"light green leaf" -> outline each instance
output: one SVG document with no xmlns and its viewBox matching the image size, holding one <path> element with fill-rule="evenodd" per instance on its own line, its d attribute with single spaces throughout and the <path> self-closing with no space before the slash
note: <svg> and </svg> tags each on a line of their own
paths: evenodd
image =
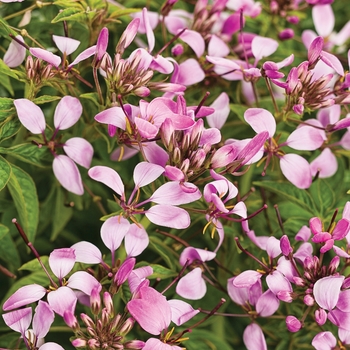
<svg viewBox="0 0 350 350">
<path fill-rule="evenodd" d="M 18 78 L 14 70 L 13 70 L 6 65 L 2 59 L 0 59 L 0 74 L 2 75 L 4 74 L 13 78 L 16 79 Z"/>
<path fill-rule="evenodd" d="M 79 16 L 84 15 L 85 12 L 81 9 L 74 7 L 70 8 L 66 8 L 59 12 L 57 16 L 50 22 L 52 23 L 56 23 L 61 21 L 70 20 L 74 19 L 77 15 Z"/>
<path fill-rule="evenodd" d="M 200 350 L 204 349 L 217 350 L 232 350 L 232 347 L 223 339 L 221 335 L 217 335 L 215 332 L 211 332 L 207 330 L 201 329 L 195 329 L 192 334 L 189 335 L 189 340 L 183 343 L 187 350 Z"/>
<path fill-rule="evenodd" d="M 20 258 L 16 247 L 9 233 L 9 228 L 4 225 L 0 224 L 0 256 L 2 260 L 13 265 L 13 266 L 17 268 L 20 264 Z"/>
<path fill-rule="evenodd" d="M 124 9 L 119 9 L 110 13 L 110 17 L 113 18 L 117 18 L 123 16 L 129 15 L 133 13 L 140 12 L 141 10 L 142 9 L 134 8 L 126 8 Z"/>
<path fill-rule="evenodd" d="M 9 37 L 9 34 L 16 36 L 18 33 L 12 29 L 4 19 L 0 17 L 0 34 L 1 34 L 5 37 Z"/>
<path fill-rule="evenodd" d="M 12 174 L 8 183 L 8 187 L 11 195 L 14 201 L 19 217 L 19 222 L 23 228 L 29 240 L 29 241 L 33 242 L 35 237 L 39 218 L 39 203 L 36 188 L 34 182 L 30 176 L 20 168 L 16 166 L 12 165 Z"/>
<path fill-rule="evenodd" d="M 57 96 L 44 95 L 34 99 L 35 100 L 31 101 L 37 105 L 38 105 L 55 101 L 61 99 L 61 97 Z"/>
<path fill-rule="evenodd" d="M 5 187 L 7 183 L 10 178 L 11 174 L 11 167 L 9 163 L 2 157 L 0 155 L 0 191 Z"/>
<path fill-rule="evenodd" d="M 153 270 L 153 273 L 150 277 L 149 275 L 149 279 L 154 279 L 158 278 L 163 279 L 171 278 L 177 276 L 178 274 L 176 271 L 169 269 L 161 265 L 157 264 L 148 264 L 148 266 L 151 266 Z"/>
<path fill-rule="evenodd" d="M 9 98 L 0 98 L 0 122 L 2 122 L 8 118 L 12 113 L 13 115 L 13 111 L 10 110 L 13 109 L 13 99 Z"/>
<path fill-rule="evenodd" d="M 230 104 L 230 110 L 236 114 L 239 118 L 239 119 L 245 123 L 246 123 L 244 119 L 244 114 L 247 109 L 248 108 L 244 105 L 238 104 Z"/>
<path fill-rule="evenodd" d="M 11 82 L 9 76 L 5 75 L 2 74 L 0 82 L 10 94 L 12 96 L 14 96 L 14 90 L 13 90 Z"/>
<path fill-rule="evenodd" d="M 253 184 L 256 186 L 262 187 L 267 190 L 273 193 L 280 195 L 281 199 L 285 200 L 290 201 L 296 204 L 302 209 L 314 215 L 317 214 L 317 207 L 309 193 L 305 190 L 300 189 L 289 183 L 276 182 L 270 181 L 266 181 L 262 182 L 254 182 Z"/>
<path fill-rule="evenodd" d="M 331 187 L 331 184 L 327 180 L 319 179 L 313 183 L 309 190 L 312 197 L 318 209 L 319 214 L 322 219 L 326 219 L 327 215 L 334 211 L 335 208 L 336 198 L 335 194 Z"/>
<path fill-rule="evenodd" d="M 12 115 L 0 123 L 0 142 L 1 142 L 15 135 L 19 130 L 22 124 L 20 122 L 18 118 L 13 115 Z"/>
<path fill-rule="evenodd" d="M 18 270 L 23 270 L 33 272 L 41 271 L 43 270 L 42 267 L 37 259 L 36 258 L 22 265 Z M 48 264 L 48 256 L 40 256 L 40 258 L 45 267 L 46 268 L 47 268 L 49 272 L 51 271 Z"/>
<path fill-rule="evenodd" d="M 16 158 L 22 161 L 36 166 L 43 167 L 51 165 L 51 158 L 49 153 L 46 147 L 39 148 L 37 145 L 31 144 L 25 143 L 27 144 L 22 144 L 7 148 L 0 147 L 0 154 L 6 154 Z"/>
</svg>

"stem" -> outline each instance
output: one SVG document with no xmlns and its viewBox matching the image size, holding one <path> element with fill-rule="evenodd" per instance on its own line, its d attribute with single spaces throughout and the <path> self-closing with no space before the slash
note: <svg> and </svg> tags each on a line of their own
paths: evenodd
<svg viewBox="0 0 350 350">
<path fill-rule="evenodd" d="M 189 264 L 189 260 L 188 259 L 182 268 L 179 273 L 173 281 L 160 293 L 163 294 L 177 282 L 183 274 L 186 269 L 187 268 Z"/>
<path fill-rule="evenodd" d="M 100 196 L 96 196 L 87 186 L 84 182 L 83 185 L 84 187 L 88 193 L 92 198 L 94 203 L 96 203 L 97 206 L 101 212 L 104 216 L 108 214 L 106 210 L 104 208 L 101 202 L 101 198 Z"/>
<path fill-rule="evenodd" d="M 103 99 L 102 92 L 99 82 L 97 74 L 97 68 L 95 67 L 93 67 L 93 75 L 97 91 L 99 98 L 100 104 L 103 105 L 104 103 Z"/>
</svg>

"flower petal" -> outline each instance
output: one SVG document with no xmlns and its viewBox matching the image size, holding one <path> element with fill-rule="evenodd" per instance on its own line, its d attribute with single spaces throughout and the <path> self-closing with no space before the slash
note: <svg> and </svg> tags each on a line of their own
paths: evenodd
<svg viewBox="0 0 350 350">
<path fill-rule="evenodd" d="M 18 66 L 24 61 L 26 54 L 26 48 L 13 39 L 4 55 L 3 60 L 6 65 L 11 68 L 17 67 Z M 20 35 L 16 35 L 16 39 L 24 43 L 24 38 Z"/>
<path fill-rule="evenodd" d="M 46 127 L 46 123 L 44 115 L 42 111 L 36 104 L 31 101 L 27 99 L 15 99 L 14 102 L 18 117 L 23 126 L 28 129 L 31 133 L 36 134 L 42 134 Z"/>
<path fill-rule="evenodd" d="M 318 173 L 318 177 L 321 178 L 325 178 L 333 176 L 336 172 L 338 167 L 338 164 L 335 156 L 329 148 L 325 148 L 318 157 L 317 157 L 310 163 L 310 167 L 312 176 L 314 176 Z"/>
<path fill-rule="evenodd" d="M 100 263 L 102 260 L 102 254 L 101 252 L 96 246 L 89 242 L 85 241 L 81 241 L 70 247 L 75 250 L 76 262 L 86 263 L 89 264 L 93 264 Z"/>
<path fill-rule="evenodd" d="M 113 216 L 115 217 L 108 218 L 103 224 L 101 228 L 101 237 L 104 244 L 113 252 L 118 249 L 123 239 L 127 233 L 130 227 L 129 221 L 119 216 Z"/>
<path fill-rule="evenodd" d="M 125 247 L 126 252 L 128 257 L 134 257 L 139 255 L 145 250 L 149 243 L 149 239 L 148 235 L 146 231 L 142 226 L 134 224 L 131 224 L 131 225 L 124 239 Z"/>
<path fill-rule="evenodd" d="M 71 158 L 74 162 L 86 168 L 89 168 L 90 166 L 94 151 L 92 146 L 89 142 L 82 138 L 78 137 L 73 137 L 66 141 L 63 147 L 64 150 L 70 159 Z"/>
<path fill-rule="evenodd" d="M 37 58 L 41 59 L 49 63 L 55 67 L 57 67 L 60 65 L 61 61 L 61 57 L 56 55 L 49 51 L 39 48 L 30 48 L 29 50 L 31 54 Z"/>
<path fill-rule="evenodd" d="M 80 44 L 80 41 L 68 37 L 62 36 L 52 35 L 53 40 L 60 51 L 68 56 L 76 50 Z"/>
<path fill-rule="evenodd" d="M 157 205 L 153 206 L 145 212 L 146 217 L 153 223 L 162 226 L 174 228 L 181 229 L 187 228 L 190 224 L 190 217 L 187 211 L 181 208 L 176 207 L 171 205 L 167 205 L 163 204 L 164 205 Z"/>
<path fill-rule="evenodd" d="M 138 188 L 145 186 L 151 183 L 157 179 L 164 171 L 165 169 L 159 165 L 146 162 L 139 162 L 134 169 L 133 180 L 134 178 L 135 186 Z"/>
<path fill-rule="evenodd" d="M 61 280 L 71 271 L 75 263 L 76 256 L 75 255 L 74 249 L 70 248 L 62 248 L 60 249 L 56 249 L 52 251 L 49 257 L 49 264 L 52 271 L 55 275 L 57 277 Z"/>
<path fill-rule="evenodd" d="M 338 301 L 341 289 L 341 287 L 345 277 L 343 276 L 327 276 L 316 281 L 313 288 L 313 293 L 315 300 L 319 306 L 326 310 L 331 311 L 336 305 Z"/>
<path fill-rule="evenodd" d="M 249 108 L 244 114 L 244 118 L 248 124 L 252 127 L 255 132 L 258 133 L 265 131 L 268 131 L 269 135 L 269 137 L 273 137 L 275 133 L 276 129 L 276 123 L 275 119 L 271 113 L 267 110 L 260 108 Z"/>
<path fill-rule="evenodd" d="M 189 304 L 181 300 L 180 300 L 173 299 L 168 301 L 169 306 L 170 304 L 172 316 L 171 317 L 172 320 L 178 327 L 192 318 L 201 311 L 197 310 L 194 310 L 192 306 Z"/>
<path fill-rule="evenodd" d="M 267 350 L 267 347 L 264 335 L 259 325 L 255 323 L 252 323 L 245 328 L 243 335 L 243 340 L 247 350 Z"/>
<path fill-rule="evenodd" d="M 56 290 L 49 292 L 47 296 L 47 299 L 50 306 L 54 312 L 63 317 L 63 315 L 65 311 L 69 311 L 74 314 L 77 300 L 77 298 L 73 290 L 66 286 L 61 286 Z"/>
<path fill-rule="evenodd" d="M 54 318 L 55 316 L 53 311 L 47 302 L 42 302 L 44 301 L 39 300 L 38 305 L 35 310 L 35 313 L 33 319 L 33 323 L 32 323 L 34 334 L 35 334 L 37 338 L 43 338 L 46 336 L 50 329 L 52 322 L 53 324 Z"/>
<path fill-rule="evenodd" d="M 28 329 L 32 319 L 32 307 L 28 307 L 23 309 L 13 311 L 2 315 L 3 318 L 6 325 L 11 328 L 11 329 L 24 335 L 27 329 Z"/>
<path fill-rule="evenodd" d="M 60 101 L 57 106 L 55 110 L 54 118 L 54 122 L 55 128 L 60 130 L 64 130 L 70 127 L 76 123 L 79 119 L 82 113 L 82 106 L 80 102 L 77 98 L 70 96 L 64 96 Z"/>
<path fill-rule="evenodd" d="M 95 277 L 85 271 L 78 271 L 73 274 L 72 274 L 68 280 L 67 286 L 70 288 L 76 289 L 81 291 L 90 296 L 93 289 L 100 291 L 102 287 Z"/>
<path fill-rule="evenodd" d="M 177 285 L 176 289 L 176 293 L 182 297 L 187 299 L 194 300 L 198 300 L 204 297 L 206 293 L 207 289 L 204 279 L 202 277 L 202 272 L 199 266 L 180 279 Z"/>
<path fill-rule="evenodd" d="M 124 194 L 124 185 L 118 173 L 114 170 L 108 167 L 104 166 L 96 166 L 89 169 L 88 174 L 93 180 L 98 181 L 104 184 L 121 196 L 125 195 Z"/>
</svg>

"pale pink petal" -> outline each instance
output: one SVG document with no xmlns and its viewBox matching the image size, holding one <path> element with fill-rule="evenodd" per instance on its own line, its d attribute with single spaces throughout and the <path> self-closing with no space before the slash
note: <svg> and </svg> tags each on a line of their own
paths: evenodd
<svg viewBox="0 0 350 350">
<path fill-rule="evenodd" d="M 78 47 L 80 45 L 80 41 L 70 38 L 62 36 L 53 35 L 52 38 L 59 50 L 63 53 L 67 55 L 69 55 L 75 51 Z"/>
<path fill-rule="evenodd" d="M 97 61 L 100 61 L 106 52 L 108 44 L 109 34 L 108 28 L 104 27 L 103 27 L 100 32 L 98 38 L 96 46 L 96 55 Z"/>
<path fill-rule="evenodd" d="M 31 101 L 27 99 L 15 99 L 14 102 L 18 117 L 23 126 L 28 129 L 31 133 L 36 134 L 42 134 L 46 127 L 46 123 L 44 115 L 42 111 L 36 104 Z"/>
<path fill-rule="evenodd" d="M 68 157 L 64 155 L 59 155 L 54 158 L 53 165 L 53 171 L 55 176 L 62 186 L 69 191 L 78 195 L 82 195 L 84 192 L 84 190 L 80 173 L 75 163 Z"/>
<path fill-rule="evenodd" d="M 20 333 L 24 335 L 27 329 L 28 329 L 32 319 L 32 307 L 22 309 L 13 311 L 2 315 L 3 318 L 6 325 L 13 330 Z"/>
<path fill-rule="evenodd" d="M 205 48 L 205 43 L 203 38 L 202 35 L 197 32 L 192 30 L 187 29 L 180 35 L 180 39 L 182 40 L 190 46 L 197 56 L 198 57 L 202 56 L 204 52 Z"/>
<path fill-rule="evenodd" d="M 327 138 L 324 131 L 315 128 L 310 126 L 304 126 L 297 129 L 291 133 L 286 142 L 287 145 L 292 148 L 298 150 L 315 150 L 321 147 L 323 143 Z"/>
<path fill-rule="evenodd" d="M 177 285 L 176 289 L 176 293 L 182 297 L 186 299 L 194 300 L 198 300 L 204 297 L 206 293 L 207 289 L 205 282 L 202 277 L 202 273 L 201 268 L 197 267 L 180 279 Z"/>
<path fill-rule="evenodd" d="M 73 274 L 70 277 L 67 282 L 67 286 L 70 288 L 76 289 L 81 291 L 90 296 L 93 289 L 100 291 L 102 288 L 100 284 L 96 279 L 96 278 L 87 272 L 85 271 L 78 271 Z"/>
<path fill-rule="evenodd" d="M 174 65 L 170 61 L 168 58 L 164 58 L 163 56 L 159 55 L 155 56 L 157 57 L 153 57 L 153 59 L 149 67 L 150 69 L 155 70 L 161 73 L 166 74 L 170 74 L 172 73 L 174 69 Z"/>
<path fill-rule="evenodd" d="M 29 50 L 31 54 L 37 58 L 41 59 L 49 63 L 55 67 L 57 67 L 60 65 L 61 61 L 61 57 L 54 54 L 53 53 L 43 49 L 39 48 L 30 48 Z"/>
<path fill-rule="evenodd" d="M 146 142 L 142 144 L 143 150 L 147 160 L 151 163 L 159 165 L 163 167 L 164 168 L 169 158 L 169 156 L 167 152 L 159 145 L 154 141 L 155 142 Z"/>
<path fill-rule="evenodd" d="M 59 315 L 63 317 L 63 315 L 65 311 L 69 311 L 74 314 L 77 300 L 77 298 L 73 290 L 66 286 L 62 286 L 55 290 L 48 293 L 47 298 L 49 304 L 53 311 Z"/>
<path fill-rule="evenodd" d="M 148 16 L 147 8 L 144 7 L 142 11 L 143 24 L 144 24 L 146 35 L 147 37 L 149 53 L 150 51 L 151 53 L 155 45 L 155 37 L 151 26 L 149 17 Z"/>
<path fill-rule="evenodd" d="M 140 255 L 147 247 L 149 243 L 149 239 L 148 235 L 146 231 L 142 226 L 134 224 L 131 224 L 131 225 L 124 239 L 126 253 L 127 253 L 128 257 L 134 257 Z"/>
<path fill-rule="evenodd" d="M 24 61 L 26 54 L 26 48 L 13 39 L 4 55 L 3 60 L 6 65 L 11 68 L 17 67 L 18 66 Z M 20 35 L 16 35 L 16 39 L 24 43 L 24 38 Z"/>
<path fill-rule="evenodd" d="M 302 157 L 296 154 L 286 154 L 280 158 L 280 164 L 281 170 L 284 176 L 293 184 L 297 187 L 301 189 L 305 189 L 310 187 L 312 182 L 311 170 L 308 162 Z"/>
<path fill-rule="evenodd" d="M 269 56 L 277 50 L 278 46 L 278 42 L 270 38 L 263 37 L 259 36 L 257 36 L 253 38 L 251 45 L 253 54 L 256 62 L 265 57 Z"/>
<path fill-rule="evenodd" d="M 127 48 L 131 43 L 134 39 L 138 31 L 143 34 L 147 33 L 146 32 L 146 29 L 143 23 L 143 16 L 141 12 L 137 13 L 134 13 L 135 17 L 128 25 L 122 35 L 120 39 L 120 41 L 125 40 L 123 48 Z M 149 11 L 148 13 L 148 17 L 150 25 L 151 25 L 151 30 L 155 28 L 158 22 L 159 18 L 159 14 Z"/>
<path fill-rule="evenodd" d="M 269 288 L 276 296 L 279 292 L 283 292 L 287 291 L 288 292 L 292 292 L 293 290 L 291 284 L 285 276 L 280 272 L 276 270 L 271 274 L 270 274 L 266 277 L 266 281 Z"/>
<path fill-rule="evenodd" d="M 138 188 L 145 186 L 151 183 L 157 179 L 164 171 L 164 168 L 156 164 L 154 164 L 146 162 L 140 162 L 142 163 L 138 163 L 134 169 L 133 179 L 134 179 L 135 186 Z"/>
<path fill-rule="evenodd" d="M 158 204 L 167 204 L 171 203 L 173 205 L 178 205 L 190 203 L 197 200 L 201 197 L 201 193 L 197 187 L 191 183 L 187 183 L 181 184 L 176 181 L 172 181 L 164 184 L 159 187 L 153 194 L 150 198 L 150 200 Z M 187 191 L 184 191 L 183 186 L 186 186 Z"/>
<path fill-rule="evenodd" d="M 175 83 L 182 84 L 186 86 L 192 85 L 202 81 L 205 77 L 205 73 L 199 64 L 197 60 L 191 58 L 186 60 L 179 65 L 175 64 L 173 77 L 171 78 L 170 82 Z"/>
<path fill-rule="evenodd" d="M 311 345 L 317 350 L 331 350 L 335 348 L 337 344 L 337 340 L 335 336 L 330 332 L 328 331 L 324 331 L 326 332 L 321 332 L 316 335 L 313 339 Z"/>
<path fill-rule="evenodd" d="M 165 343 L 159 339 L 153 338 L 149 338 L 142 349 L 143 350 L 183 350 L 183 348 L 182 347 L 170 345 Z"/>
<path fill-rule="evenodd" d="M 178 229 L 182 229 L 187 228 L 190 224 L 190 217 L 187 211 L 181 208 L 176 207 L 171 205 L 167 205 L 163 204 L 164 205 L 157 205 L 153 206 L 145 212 L 146 217 L 153 223 L 162 226 L 174 228 Z"/>
<path fill-rule="evenodd" d="M 267 350 L 267 347 L 264 335 L 259 325 L 255 323 L 252 323 L 245 328 L 243 335 L 243 340 L 247 350 Z"/>
<path fill-rule="evenodd" d="M 113 252 L 118 249 L 121 243 L 128 231 L 130 227 L 129 221 L 122 217 L 118 216 L 114 216 L 107 219 L 103 224 L 101 228 L 101 237 L 104 244 Z"/>
<path fill-rule="evenodd" d="M 102 260 L 102 256 L 101 252 L 96 246 L 89 242 L 85 241 L 81 241 L 71 246 L 72 249 L 74 249 L 76 257 L 76 262 L 78 262 L 90 264 L 96 264 L 101 262 Z"/>
<path fill-rule="evenodd" d="M 70 63 L 68 67 L 70 68 L 71 67 L 86 59 L 90 57 L 96 53 L 96 45 L 95 45 L 88 48 L 82 52 L 74 59 L 72 63 Z"/>
<path fill-rule="evenodd" d="M 330 67 L 334 69 L 339 75 L 344 76 L 344 69 L 340 61 L 336 56 L 325 51 L 322 51 L 320 57 L 322 61 Z"/>
<path fill-rule="evenodd" d="M 62 98 L 58 104 L 55 110 L 54 119 L 54 124 L 56 129 L 64 130 L 70 127 L 76 123 L 79 119 L 82 113 L 82 106 L 80 102 L 77 98 L 67 95 Z"/>
<path fill-rule="evenodd" d="M 273 137 L 275 133 L 276 129 L 276 123 L 275 119 L 271 113 L 267 110 L 260 108 L 249 108 L 244 114 L 244 118 L 248 124 L 252 127 L 255 132 L 259 133 L 264 131 L 268 131 L 269 135 L 269 137 Z"/>
<path fill-rule="evenodd" d="M 221 57 L 225 57 L 230 54 L 230 50 L 226 43 L 221 39 L 217 36 L 213 34 L 210 39 L 208 46 L 208 55 L 211 56 Z"/>
<path fill-rule="evenodd" d="M 344 276 L 327 276 L 316 281 L 313 288 L 313 293 L 315 300 L 319 306 L 326 310 L 331 311 L 336 305 L 338 301 L 342 284 L 345 278 Z"/>
<path fill-rule="evenodd" d="M 275 258 L 282 253 L 280 245 L 280 241 L 276 238 L 272 236 L 273 237 L 269 237 L 266 244 L 266 251 L 269 257 L 271 258 Z"/>
<path fill-rule="evenodd" d="M 261 295 L 256 304 L 256 310 L 260 317 L 268 317 L 274 314 L 278 309 L 280 304 L 279 300 L 272 291 L 268 289 L 268 290 Z"/>
<path fill-rule="evenodd" d="M 62 346 L 56 343 L 51 342 L 48 342 L 44 343 L 44 344 L 40 346 L 38 350 L 65 350 Z"/>
<path fill-rule="evenodd" d="M 133 270 L 128 278 L 128 282 L 131 293 L 134 293 L 140 284 L 144 281 L 146 277 L 152 275 L 153 271 L 152 267 L 148 266 L 144 266 Z"/>
<path fill-rule="evenodd" d="M 93 180 L 98 181 L 104 184 L 121 196 L 125 195 L 124 194 L 124 185 L 118 173 L 114 170 L 108 167 L 104 166 L 96 166 L 91 168 L 88 172 L 88 174 Z"/>
<path fill-rule="evenodd" d="M 249 288 L 259 280 L 260 280 L 262 275 L 257 271 L 250 270 L 246 270 L 238 275 L 233 281 L 233 285 L 236 287 L 243 288 Z"/>
<path fill-rule="evenodd" d="M 313 20 L 317 33 L 321 36 L 325 38 L 329 36 L 332 32 L 334 27 L 335 21 L 334 13 L 330 4 L 325 4 L 327 5 L 316 5 L 312 7 L 312 16 Z"/>
<path fill-rule="evenodd" d="M 32 325 L 34 333 L 37 337 L 38 338 L 43 338 L 46 336 L 50 329 L 52 322 L 53 324 L 54 318 L 55 316 L 53 311 L 47 302 L 42 302 L 44 301 L 39 300 L 38 305 L 35 310 L 35 312 Z"/>
<path fill-rule="evenodd" d="M 74 249 L 70 248 L 62 248 L 60 249 L 56 249 L 52 251 L 49 257 L 49 264 L 52 271 L 55 275 L 57 277 L 61 280 L 71 271 L 75 263 L 75 258 L 76 258 L 75 254 Z"/>
<path fill-rule="evenodd" d="M 43 297 L 46 293 L 46 289 L 38 284 L 31 284 L 22 287 L 19 289 L 6 300 L 3 305 L 3 310 L 6 311 L 14 309 L 37 301 Z"/>
<path fill-rule="evenodd" d="M 94 119 L 100 123 L 109 124 L 113 125 L 124 130 L 126 129 L 126 117 L 124 112 L 121 107 L 111 107 L 97 114 Z"/>
<path fill-rule="evenodd" d="M 333 39 L 332 41 L 335 45 L 340 46 L 341 46 L 347 41 L 350 36 L 350 21 L 348 21 L 344 26 L 337 34 L 331 35 L 332 39 Z"/>
<path fill-rule="evenodd" d="M 189 304 L 181 300 L 180 300 L 173 299 L 168 301 L 169 306 L 170 305 L 172 314 L 171 319 L 177 326 L 179 326 L 183 324 L 192 318 L 201 311 L 197 310 L 194 310 L 192 306 Z"/>
<path fill-rule="evenodd" d="M 70 158 L 78 164 L 86 168 L 89 168 L 90 166 L 93 155 L 94 150 L 90 143 L 84 139 L 79 137 L 74 137 L 66 141 L 63 147 L 64 150 L 69 157 Z"/>
<path fill-rule="evenodd" d="M 227 119 L 230 112 L 229 99 L 229 98 L 226 92 L 222 92 L 210 106 L 211 107 L 215 109 L 214 113 L 206 117 L 209 126 L 213 128 L 221 129 L 224 125 Z"/>
<path fill-rule="evenodd" d="M 335 156 L 329 148 L 325 148 L 318 157 L 317 157 L 310 163 L 310 167 L 312 176 L 315 176 L 317 172 L 318 173 L 320 178 L 325 178 L 333 176 L 336 172 L 338 167 L 337 161 Z"/>
</svg>

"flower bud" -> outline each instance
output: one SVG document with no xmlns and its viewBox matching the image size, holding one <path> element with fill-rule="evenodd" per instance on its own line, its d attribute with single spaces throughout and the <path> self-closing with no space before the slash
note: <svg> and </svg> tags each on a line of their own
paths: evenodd
<svg viewBox="0 0 350 350">
<path fill-rule="evenodd" d="M 124 348 L 127 349 L 131 349 L 138 350 L 142 349 L 145 345 L 145 342 L 138 340 L 131 340 L 133 341 L 129 341 L 125 343 L 124 344 Z"/>
<path fill-rule="evenodd" d="M 79 338 L 78 338 L 71 341 L 72 345 L 76 348 L 85 348 L 87 344 L 86 340 Z"/>
<path fill-rule="evenodd" d="M 124 336 L 129 333 L 132 328 L 133 328 L 135 321 L 132 317 L 129 317 L 123 324 L 120 329 L 119 332 L 122 336 Z"/>
<path fill-rule="evenodd" d="M 112 297 L 111 297 L 110 293 L 106 292 L 104 292 L 103 295 L 103 303 L 105 307 L 107 310 L 108 314 L 112 316 L 113 318 L 114 313 L 114 309 Z"/>
<path fill-rule="evenodd" d="M 282 40 L 288 40 L 294 37 L 294 33 L 293 29 L 289 28 L 287 28 L 283 30 L 278 34 L 279 39 Z"/>
<path fill-rule="evenodd" d="M 320 326 L 324 325 L 326 323 L 327 319 L 327 314 L 325 310 L 320 308 L 320 309 L 315 311 L 315 317 L 316 323 Z"/>
<path fill-rule="evenodd" d="M 74 332 L 78 331 L 80 328 L 79 324 L 76 318 L 72 312 L 70 311 L 64 311 L 63 317 L 64 321 L 69 327 L 73 329 Z"/>
<path fill-rule="evenodd" d="M 92 289 L 90 297 L 90 303 L 92 312 L 94 315 L 98 315 L 101 305 L 101 300 L 99 290 L 99 286 Z"/>
<path fill-rule="evenodd" d="M 289 239 L 287 235 L 283 235 L 280 240 L 280 247 L 283 255 L 287 257 L 293 252 L 293 248 L 291 247 Z"/>
<path fill-rule="evenodd" d="M 304 296 L 304 303 L 308 306 L 313 306 L 315 301 L 313 297 L 309 294 L 308 294 Z"/>
<path fill-rule="evenodd" d="M 286 320 L 286 324 L 287 328 L 290 332 L 298 332 L 302 327 L 302 323 L 294 316 L 287 316 Z"/>
<path fill-rule="evenodd" d="M 172 55 L 176 57 L 177 56 L 182 55 L 184 51 L 183 45 L 181 44 L 176 44 L 171 50 Z"/>
</svg>

